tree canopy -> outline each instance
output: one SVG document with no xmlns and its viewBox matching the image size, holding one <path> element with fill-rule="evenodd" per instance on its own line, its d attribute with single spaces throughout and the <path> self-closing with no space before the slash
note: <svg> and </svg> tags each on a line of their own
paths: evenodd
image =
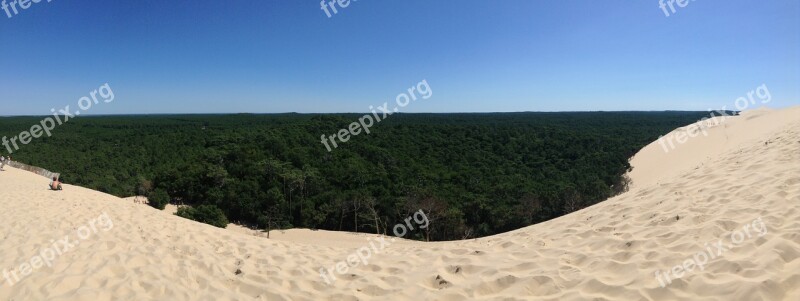
<svg viewBox="0 0 800 301">
<path fill-rule="evenodd" d="M 370 134 L 361 133 L 329 152 L 320 141 L 321 134 L 335 133 L 362 116 L 358 114 L 176 115 L 80 117 L 54 129 L 51 137 L 38 138 L 13 153 L 15 160 L 60 172 L 64 181 L 115 195 L 155 194 L 159 203 L 165 198 L 174 203 L 218 207 L 228 220 L 257 227 L 301 227 L 362 232 L 390 233 L 392 226 L 421 208 L 432 217 L 429 230 L 412 238 L 438 240 L 460 239 L 495 234 L 551 219 L 606 199 L 626 185 L 622 175 L 630 168 L 628 159 L 642 147 L 675 128 L 703 118 L 705 112 L 586 112 L 576 113 L 400 114 L 396 114 L 372 127 Z M 0 118 L 0 135 L 15 136 L 40 120 L 36 117 Z"/>
</svg>

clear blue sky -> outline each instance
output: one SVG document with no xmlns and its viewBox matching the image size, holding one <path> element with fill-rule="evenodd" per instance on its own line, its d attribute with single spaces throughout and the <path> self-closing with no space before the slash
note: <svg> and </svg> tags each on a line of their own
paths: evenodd
<svg viewBox="0 0 800 301">
<path fill-rule="evenodd" d="M 318 1 L 216 0 L 173 1 L 165 0 L 107 1 L 93 0 L 44 0 L 10 18 L 0 10 L 0 115 L 48 115 L 51 108 L 76 107 L 77 99 L 108 81 L 115 94 L 114 102 L 93 107 L 88 114 L 176 113 L 366 112 L 369 106 L 383 104 L 422 79 L 427 79 L 434 93 L 432 98 L 410 104 L 405 112 L 569 111 L 604 110 L 697 110 L 733 108 L 735 99 L 765 83 L 772 96 L 771 106 L 782 107 L 800 104 L 800 0 L 754 1 L 697 0 L 666 18 L 656 0 L 616 1 L 563 0 L 555 1 L 523 0 L 483 1 L 461 0 L 422 1 L 359 0 L 328 19 Z"/>
</svg>

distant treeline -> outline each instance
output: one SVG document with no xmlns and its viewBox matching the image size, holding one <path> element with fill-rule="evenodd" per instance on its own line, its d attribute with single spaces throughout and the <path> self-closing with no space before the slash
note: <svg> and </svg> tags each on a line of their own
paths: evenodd
<svg viewBox="0 0 800 301">
<path fill-rule="evenodd" d="M 36 139 L 13 154 L 14 160 L 60 172 L 64 181 L 120 196 L 153 195 L 177 203 L 199 205 L 211 213 L 220 208 L 228 220 L 253 226 L 274 228 L 300 227 L 349 231 L 391 233 L 391 227 L 421 208 L 430 218 L 430 226 L 413 239 L 448 240 L 484 236 L 512 230 L 556 217 L 599 202 L 625 189 L 624 173 L 630 168 L 628 159 L 645 145 L 672 130 L 708 115 L 704 112 L 589 112 L 579 113 L 398 114 L 374 126 L 369 135 L 362 133 L 328 153 L 319 136 L 332 134 L 356 121 L 360 114 L 180 115 L 79 117 L 54 129 L 53 136 Z M 11 137 L 39 122 L 39 117 L 0 118 L 0 135 Z"/>
</svg>

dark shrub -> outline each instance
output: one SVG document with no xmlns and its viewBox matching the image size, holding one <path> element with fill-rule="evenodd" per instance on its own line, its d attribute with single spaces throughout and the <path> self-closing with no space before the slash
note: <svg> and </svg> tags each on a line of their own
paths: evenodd
<svg viewBox="0 0 800 301">
<path fill-rule="evenodd" d="M 148 201 L 149 205 L 153 207 L 161 210 L 165 209 L 165 207 L 169 202 L 170 198 L 168 194 L 164 190 L 160 189 L 155 189 L 148 197 Z"/>
<path fill-rule="evenodd" d="M 182 207 L 178 209 L 176 215 L 189 219 L 222 228 L 226 228 L 228 221 L 223 211 L 214 205 L 202 205 L 197 207 Z"/>
</svg>

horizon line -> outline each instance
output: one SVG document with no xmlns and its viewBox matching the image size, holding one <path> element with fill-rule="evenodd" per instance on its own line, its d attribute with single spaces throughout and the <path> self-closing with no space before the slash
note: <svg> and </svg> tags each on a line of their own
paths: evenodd
<svg viewBox="0 0 800 301">
<path fill-rule="evenodd" d="M 665 112 L 710 112 L 714 111 L 737 112 L 743 112 L 736 110 L 676 110 L 597 110 L 575 111 L 501 111 L 479 112 L 392 112 L 393 115 L 431 114 L 509 114 L 532 113 L 642 113 Z M 120 116 L 159 116 L 182 115 L 217 115 L 221 116 L 228 115 L 328 115 L 371 114 L 372 112 L 300 112 L 279 112 L 265 113 L 243 112 L 232 112 L 230 113 L 131 113 L 109 114 L 83 114 L 79 117 L 97 117 Z M 52 114 L 44 115 L 18 114 L 20 115 L 0 115 L 0 118 L 23 117 L 36 117 L 53 116 Z M 65 114 L 57 114 L 61 117 Z"/>
</svg>

